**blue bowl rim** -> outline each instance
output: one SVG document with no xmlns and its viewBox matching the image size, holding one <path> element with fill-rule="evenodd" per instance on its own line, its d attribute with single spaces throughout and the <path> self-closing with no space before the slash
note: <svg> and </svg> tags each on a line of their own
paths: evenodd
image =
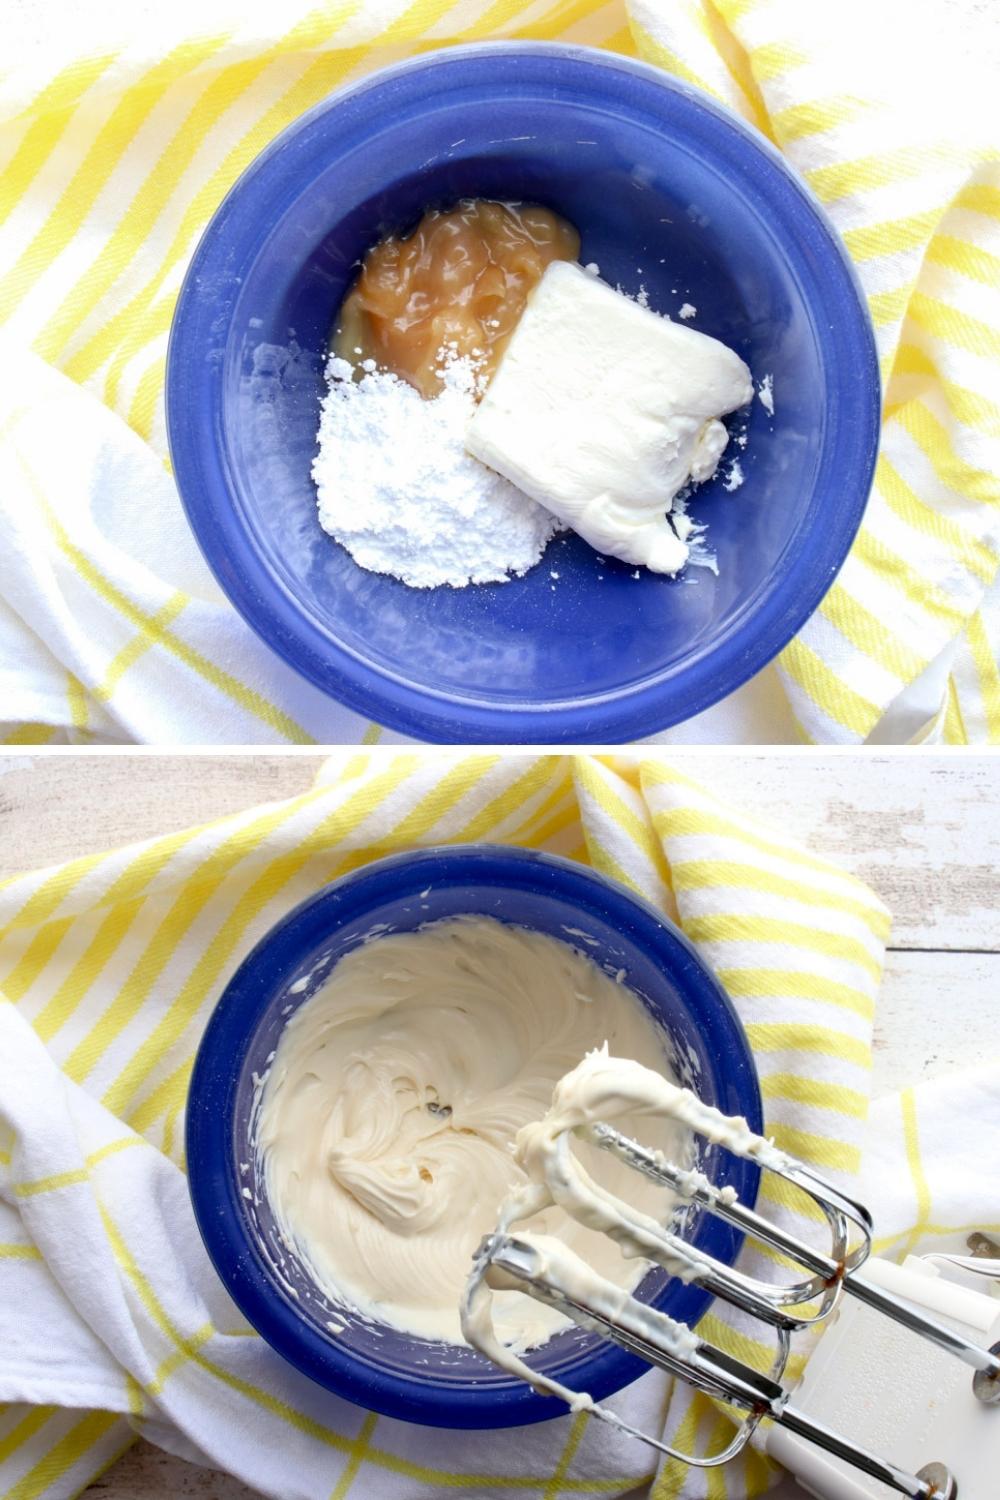
<svg viewBox="0 0 1000 1500">
<path fill-rule="evenodd" d="M 269 967 L 274 948 L 295 941 L 332 904 L 347 903 L 326 930 L 357 919 L 370 910 L 370 896 L 383 897 L 385 876 L 401 875 L 407 889 L 466 885 L 483 878 L 485 866 L 503 862 L 503 883 L 552 892 L 618 927 L 627 925 L 645 951 L 662 952 L 676 983 L 688 989 L 715 1054 L 724 1057 L 743 1112 L 753 1130 L 764 1128 L 758 1076 L 747 1037 L 726 992 L 680 929 L 655 907 L 618 882 L 572 860 L 514 846 L 477 844 L 437 846 L 389 855 L 335 881 L 301 902 L 262 937 L 228 982 L 211 1015 L 197 1051 L 188 1094 L 186 1138 L 189 1189 L 196 1222 L 211 1262 L 237 1307 L 274 1350 L 311 1379 L 353 1403 L 391 1417 L 439 1427 L 478 1429 L 534 1424 L 563 1414 L 561 1406 L 516 1380 L 492 1386 L 436 1387 L 427 1380 L 375 1370 L 315 1331 L 287 1300 L 269 1289 L 267 1269 L 245 1225 L 233 1143 L 233 1108 L 248 1044 L 268 1005 L 275 985 L 295 971 L 304 948 L 272 969 L 266 994 L 257 980 L 261 964 Z M 644 1362 L 609 1342 L 564 1378 L 575 1379 L 585 1364 L 587 1389 L 598 1400 L 624 1387 L 649 1370 Z M 727 1159 L 727 1176 L 748 1208 L 755 1206 L 760 1170 L 743 1158 Z M 745 1236 L 713 1219 L 709 1225 L 719 1241 L 706 1249 L 734 1262 Z M 710 1292 L 687 1286 L 690 1323 L 696 1323 L 712 1300 Z"/>
<path fill-rule="evenodd" d="M 653 65 L 588 47 L 546 42 L 498 41 L 446 48 L 388 66 L 328 96 L 279 134 L 244 171 L 217 209 L 198 244 L 178 297 L 168 346 L 166 387 L 167 429 L 173 469 L 189 523 L 213 573 L 242 618 L 288 665 L 350 709 L 417 739 L 447 743 L 626 743 L 688 719 L 736 690 L 777 655 L 818 607 L 846 558 L 864 514 L 878 453 L 881 395 L 874 332 L 854 267 L 818 201 L 763 134 L 701 92 Z M 343 647 L 306 614 L 257 554 L 231 502 L 211 381 L 199 343 L 196 310 L 199 283 L 224 284 L 233 241 L 257 232 L 252 200 L 259 180 L 293 142 L 301 149 L 328 114 L 368 94 L 398 90 L 430 70 L 540 55 L 568 65 L 611 70 L 653 84 L 686 104 L 690 129 L 707 137 L 722 136 L 776 170 L 771 186 L 809 223 L 827 298 L 826 317 L 814 320 L 816 337 L 834 351 L 844 376 L 831 397 L 842 408 L 838 447 L 826 456 L 818 483 L 830 489 L 829 515 L 789 543 L 799 568 L 793 581 L 787 557 L 764 592 L 689 659 L 620 689 L 556 702 L 503 703 L 421 687 Z"/>
</svg>

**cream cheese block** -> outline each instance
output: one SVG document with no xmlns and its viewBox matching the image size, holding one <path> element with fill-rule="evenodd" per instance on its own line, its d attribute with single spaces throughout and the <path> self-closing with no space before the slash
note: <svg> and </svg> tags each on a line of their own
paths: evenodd
<svg viewBox="0 0 1000 1500">
<path fill-rule="evenodd" d="M 751 401 L 754 389 L 749 369 L 739 356 L 719 341 L 638 305 L 573 263 L 552 262 L 535 289 L 466 434 L 467 451 L 520 488 L 601 553 L 666 574 L 677 573 L 687 560 L 689 548 L 667 518 L 675 497 L 688 481 L 702 482 L 713 475 L 729 437 L 720 417 Z"/>
</svg>

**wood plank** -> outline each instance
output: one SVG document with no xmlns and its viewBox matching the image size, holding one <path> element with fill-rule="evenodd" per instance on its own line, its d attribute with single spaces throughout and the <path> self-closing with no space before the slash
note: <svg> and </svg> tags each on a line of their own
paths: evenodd
<svg viewBox="0 0 1000 1500">
<path fill-rule="evenodd" d="M 872 1093 L 875 1097 L 1000 1056 L 1000 954 L 890 952 L 878 1002 L 874 1047 Z"/>
<path fill-rule="evenodd" d="M 161 755 L 60 752 L 43 755 L 0 755 L 0 878 L 124 843 L 175 831 L 262 803 L 295 795 L 311 786 L 324 759 L 322 755 L 275 754 Z"/>
</svg>

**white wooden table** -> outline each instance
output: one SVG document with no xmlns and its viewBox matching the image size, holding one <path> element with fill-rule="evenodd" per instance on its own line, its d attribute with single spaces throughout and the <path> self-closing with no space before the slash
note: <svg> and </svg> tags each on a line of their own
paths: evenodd
<svg viewBox="0 0 1000 1500">
<path fill-rule="evenodd" d="M 687 770 L 731 800 L 836 857 L 878 889 L 894 915 L 894 926 L 876 1033 L 875 1093 L 881 1093 L 1000 1053 L 1000 760 L 986 756 L 904 754 L 831 754 L 693 750 L 682 754 Z M 0 876 L 173 828 L 302 791 L 310 783 L 322 758 L 313 754 L 187 756 L 58 754 L 0 755 Z M 225 1475 L 196 1469 L 141 1442 L 87 1492 L 108 1500 L 160 1500 L 180 1496 L 202 1496 L 217 1500 L 246 1500 L 253 1493 Z M 790 1484 L 788 1497 L 803 1493 Z"/>
</svg>

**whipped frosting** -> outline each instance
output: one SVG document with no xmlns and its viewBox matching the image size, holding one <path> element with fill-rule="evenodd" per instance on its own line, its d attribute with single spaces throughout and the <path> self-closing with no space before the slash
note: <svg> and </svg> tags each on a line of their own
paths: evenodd
<svg viewBox="0 0 1000 1500">
<path fill-rule="evenodd" d="M 729 435 L 719 418 L 752 400 L 754 389 L 749 369 L 735 352 L 711 336 L 661 317 L 569 262 L 552 262 L 534 290 L 466 434 L 467 451 L 539 502 L 601 553 L 668 574 L 676 573 L 689 558 L 689 544 L 667 518 L 679 493 L 689 481 L 703 482 L 714 474 Z"/>
<path fill-rule="evenodd" d="M 486 917 L 464 916 L 438 921 L 415 931 L 379 937 L 343 956 L 321 988 L 290 1017 L 260 1091 L 256 1136 L 269 1201 L 284 1235 L 329 1297 L 379 1321 L 424 1337 L 463 1343 L 458 1307 L 472 1256 L 510 1194 L 531 1184 L 512 1145 L 543 1116 L 555 1086 L 585 1050 L 604 1043 L 662 1074 L 669 1066 L 663 1037 L 636 996 L 570 943 Z M 626 1261 L 606 1235 L 541 1205 L 530 1221 L 532 1231 L 557 1238 L 622 1290 L 632 1288 L 648 1268 L 643 1261 Z M 629 1197 L 652 1221 L 666 1221 L 674 1195 L 586 1142 L 578 1155 L 596 1184 Z M 513 1291 L 502 1290 L 491 1311 L 499 1338 L 517 1351 L 534 1347 L 567 1322 L 561 1314 Z M 654 1147 L 677 1152 L 677 1127 L 660 1119 L 646 1137 Z M 642 1109 L 621 1113 L 622 1128 L 638 1133 Z"/>
<path fill-rule="evenodd" d="M 628 1183 L 611 1191 L 588 1175 L 579 1151 L 593 1125 L 613 1124 L 629 1137 L 640 1134 L 624 1122 L 638 1119 L 643 1142 L 680 1166 L 694 1132 L 736 1154 L 781 1171 L 791 1164 L 787 1155 L 750 1129 L 744 1118 L 727 1116 L 663 1074 L 631 1059 L 613 1056 L 605 1046 L 589 1054 L 557 1084 L 545 1115 L 519 1130 L 514 1154 L 527 1179 L 510 1193 L 501 1210 L 496 1230 L 478 1254 L 462 1302 L 462 1327 L 468 1342 L 503 1368 L 578 1409 L 593 1405 L 591 1398 L 531 1369 L 506 1342 L 493 1316 L 494 1299 L 520 1284 L 517 1278 L 490 1260 L 516 1225 L 527 1224 L 511 1237 L 510 1253 L 528 1273 L 568 1299 L 595 1310 L 683 1361 L 697 1348 L 698 1338 L 687 1326 L 626 1295 L 606 1268 L 567 1249 L 568 1234 L 554 1238 L 533 1231 L 539 1212 L 557 1205 L 573 1222 L 598 1232 L 619 1247 L 623 1258 L 647 1257 L 684 1281 L 699 1281 L 712 1262 L 665 1231 L 662 1221 L 648 1215 L 639 1199 L 644 1177 L 631 1170 Z M 682 1172 L 677 1197 L 683 1200 L 709 1184 L 701 1172 Z M 672 1150 L 655 1141 L 656 1126 L 673 1128 Z M 724 1188 L 719 1201 L 733 1202 L 735 1195 Z"/>
</svg>

